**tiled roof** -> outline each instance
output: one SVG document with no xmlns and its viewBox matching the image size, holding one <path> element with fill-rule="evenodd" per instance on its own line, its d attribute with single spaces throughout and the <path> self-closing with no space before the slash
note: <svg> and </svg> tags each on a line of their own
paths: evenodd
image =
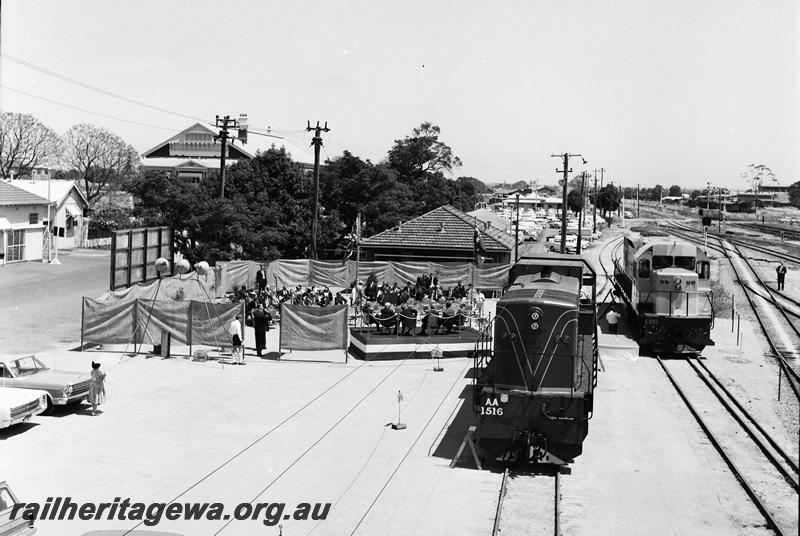
<svg viewBox="0 0 800 536">
<path fill-rule="evenodd" d="M 0 206 L 21 205 L 45 205 L 49 204 L 48 200 L 44 198 L 17 187 L 5 181 L 0 181 Z"/>
<path fill-rule="evenodd" d="M 490 210 L 482 209 L 477 209 L 466 214 L 476 218 L 482 222 L 488 222 L 493 227 L 501 231 L 506 231 L 510 226 L 510 222 L 501 215 Z"/>
<path fill-rule="evenodd" d="M 293 161 L 304 164 L 313 164 L 315 158 L 309 151 L 298 146 L 294 143 L 281 136 L 258 134 L 251 132 L 248 136 L 248 143 L 244 145 L 233 137 L 228 142 L 231 147 L 249 157 L 254 157 L 258 151 L 265 151 L 274 146 L 279 149 L 284 148 L 291 156 Z M 198 122 L 165 140 L 142 154 L 144 165 L 148 166 L 161 165 L 151 163 L 156 157 L 148 156 L 173 143 L 180 143 L 186 141 L 187 134 L 200 134 L 213 136 L 219 132 L 208 125 Z M 211 141 L 192 142 L 194 152 L 165 157 L 171 159 L 180 159 L 184 161 L 188 158 L 205 158 L 206 152 L 218 160 L 220 145 Z M 260 131 L 264 130 L 251 125 L 254 131 Z M 170 155 L 175 154 L 170 150 Z M 236 135 L 235 129 L 232 135 Z"/>
<path fill-rule="evenodd" d="M 514 247 L 514 238 L 491 226 L 485 227 L 483 223 L 451 206 L 444 205 L 398 226 L 362 240 L 360 245 L 368 247 L 397 247 L 433 249 L 438 250 L 445 249 L 472 250 L 474 246 L 474 231 L 477 220 L 483 245 L 486 250 L 508 252 Z"/>
<path fill-rule="evenodd" d="M 88 205 L 85 196 L 78 187 L 75 181 L 54 179 L 49 181 L 45 180 L 37 180 L 33 181 L 27 180 L 15 180 L 12 184 L 30 193 L 46 199 L 48 196 L 48 189 L 49 187 L 49 199 L 59 207 L 74 188 L 78 191 L 80 197 L 82 197 L 84 202 Z"/>
</svg>

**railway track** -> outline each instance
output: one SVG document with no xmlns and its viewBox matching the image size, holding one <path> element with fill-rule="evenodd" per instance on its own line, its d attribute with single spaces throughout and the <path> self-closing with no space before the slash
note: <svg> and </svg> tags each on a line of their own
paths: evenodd
<svg viewBox="0 0 800 536">
<path fill-rule="evenodd" d="M 560 536 L 560 502 L 561 496 L 559 467 L 555 467 L 552 475 L 546 474 L 513 473 L 506 467 L 501 484 L 491 536 L 507 534 L 547 534 L 550 530 L 554 536 Z M 552 501 L 546 501 L 546 493 L 552 493 Z M 510 511 L 519 515 L 503 517 Z M 552 526 L 547 524 L 552 519 Z M 530 504 L 536 505 L 533 509 Z"/>
<path fill-rule="evenodd" d="M 709 230 L 708 234 L 709 238 L 724 239 L 730 243 L 738 246 L 745 247 L 772 257 L 796 264 L 800 267 L 800 257 L 792 254 L 782 252 L 755 244 L 749 241 L 740 238 L 736 238 L 731 236 L 717 233 Z M 688 232 L 702 236 L 703 231 L 689 225 L 678 223 L 673 221 L 668 224 L 669 229 L 679 229 L 685 232 Z"/>
<path fill-rule="evenodd" d="M 709 246 L 720 252 L 728 259 L 736 279 L 739 283 L 764 336 L 770 347 L 795 396 L 800 400 L 800 374 L 797 369 L 797 363 L 800 358 L 800 329 L 796 320 L 800 315 L 800 310 L 792 308 L 800 305 L 796 301 L 765 284 L 758 272 L 736 244 L 731 245 L 729 241 L 716 237 L 720 246 Z M 696 242 L 700 239 L 676 231 L 677 236 Z M 754 287 L 765 289 L 767 296 L 755 291 Z"/>
<path fill-rule="evenodd" d="M 753 228 L 761 232 L 767 233 L 776 236 L 781 236 L 783 233 L 784 238 L 792 240 L 800 240 L 800 230 L 765 224 L 745 222 L 730 222 L 733 224 L 748 228 Z"/>
<path fill-rule="evenodd" d="M 669 364 L 659 356 L 655 356 L 668 379 L 695 419 L 706 437 L 721 457 L 752 502 L 764 518 L 767 527 L 780 536 L 797 534 L 798 522 L 796 505 L 798 493 L 798 464 L 743 406 L 699 358 L 695 357 L 679 360 L 668 360 Z"/>
</svg>

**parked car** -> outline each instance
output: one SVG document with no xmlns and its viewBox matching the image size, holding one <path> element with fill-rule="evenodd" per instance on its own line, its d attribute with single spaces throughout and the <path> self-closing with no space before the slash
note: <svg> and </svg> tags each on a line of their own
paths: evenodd
<svg viewBox="0 0 800 536">
<path fill-rule="evenodd" d="M 31 417 L 43 413 L 47 408 L 47 393 L 39 390 L 23 389 L 8 387 L 0 387 L 0 429 L 8 427 L 19 423 L 28 421 Z"/>
<path fill-rule="evenodd" d="M 54 405 L 63 405 L 80 402 L 87 398 L 90 384 L 90 374 L 54 370 L 49 368 L 33 355 L 29 355 L 12 360 L 0 361 L 0 386 L 42 390 L 47 393 L 47 406 L 46 413 L 50 411 Z"/>
<path fill-rule="evenodd" d="M 36 534 L 36 528 L 34 527 L 33 520 L 27 520 L 18 515 L 16 519 L 11 520 L 11 513 L 14 505 L 20 504 L 16 497 L 11 491 L 8 485 L 5 481 L 0 481 L 0 536 L 32 536 Z"/>
</svg>

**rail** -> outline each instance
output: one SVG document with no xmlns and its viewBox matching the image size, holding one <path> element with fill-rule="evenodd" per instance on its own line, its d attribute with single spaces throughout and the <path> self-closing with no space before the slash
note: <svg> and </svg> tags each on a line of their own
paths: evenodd
<svg viewBox="0 0 800 536">
<path fill-rule="evenodd" d="M 737 480 L 766 521 L 767 527 L 772 530 L 779 536 L 789 535 L 777 521 L 760 497 L 755 492 L 752 486 L 713 433 L 697 409 L 692 403 L 680 385 L 670 372 L 659 355 L 655 357 L 664 371 L 668 379 L 712 445 L 717 451 Z"/>
</svg>

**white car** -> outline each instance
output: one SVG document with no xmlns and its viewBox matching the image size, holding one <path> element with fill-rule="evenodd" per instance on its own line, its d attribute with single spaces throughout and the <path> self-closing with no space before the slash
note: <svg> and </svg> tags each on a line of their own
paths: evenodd
<svg viewBox="0 0 800 536">
<path fill-rule="evenodd" d="M 0 387 L 0 429 L 8 427 L 21 422 L 26 422 L 33 416 L 40 414 L 46 410 L 48 406 L 48 400 L 47 393 L 40 390 L 24 389 L 8 387 Z"/>
<path fill-rule="evenodd" d="M 34 536 L 38 530 L 34 526 L 33 520 L 24 519 L 19 512 L 14 520 L 10 518 L 15 506 L 20 503 L 5 481 L 0 481 L 0 536 Z"/>
</svg>

